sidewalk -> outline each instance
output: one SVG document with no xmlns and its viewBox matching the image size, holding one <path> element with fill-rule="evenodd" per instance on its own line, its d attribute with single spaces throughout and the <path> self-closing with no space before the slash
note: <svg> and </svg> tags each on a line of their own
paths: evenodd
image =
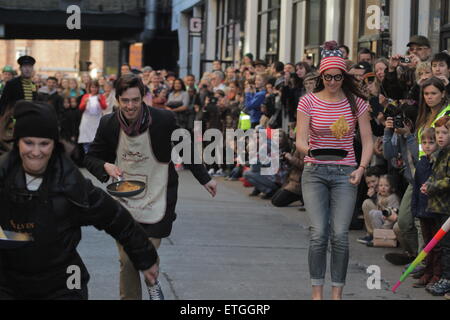
<svg viewBox="0 0 450 320">
<path fill-rule="evenodd" d="M 190 172 L 184 171 L 180 173 L 179 197 L 177 207 L 177 217 L 171 236 L 164 240 L 159 251 L 161 262 L 161 281 L 166 299 L 219 300 L 225 299 L 236 300 L 310 300 L 310 285 L 307 259 L 309 242 L 308 219 L 305 212 L 299 211 L 298 207 L 274 208 L 269 201 L 246 196 L 252 189 L 242 187 L 242 183 L 225 181 L 221 178 L 215 178 L 218 182 L 218 195 L 214 200 L 196 181 Z M 430 296 L 424 289 L 414 289 L 411 285 L 414 279 L 409 278 L 399 289 L 397 294 L 392 294 L 389 289 L 401 276 L 404 268 L 391 265 L 383 259 L 384 253 L 401 250 L 381 248 L 369 248 L 356 242 L 357 238 L 364 235 L 364 231 L 350 231 L 350 259 L 344 296 L 345 300 L 391 300 L 444 299 Z M 114 242 L 109 236 L 89 227 L 84 233 L 80 251 L 92 276 L 90 286 L 90 299 L 118 299 L 118 278 L 119 264 Z M 366 271 L 369 265 L 378 265 L 381 270 L 381 290 L 368 290 L 367 285 L 368 275 Z M 330 298 L 330 279 L 328 270 L 325 298 Z"/>
</svg>

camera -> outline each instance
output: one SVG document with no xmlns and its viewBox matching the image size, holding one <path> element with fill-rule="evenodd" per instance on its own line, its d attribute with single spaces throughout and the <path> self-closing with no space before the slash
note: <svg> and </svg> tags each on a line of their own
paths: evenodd
<svg viewBox="0 0 450 320">
<path fill-rule="evenodd" d="M 404 113 L 401 113 L 396 116 L 395 115 L 394 122 L 394 128 L 404 128 L 404 124 L 405 118 L 403 114 Z"/>
<path fill-rule="evenodd" d="M 400 128 L 404 128 L 404 123 L 406 118 L 401 108 L 396 106 L 392 104 L 389 104 L 385 109 L 383 113 L 385 118 L 393 118 L 394 122 L 394 127 L 395 129 Z"/>
<path fill-rule="evenodd" d="M 387 218 L 389 218 L 394 213 L 398 215 L 399 210 L 396 208 L 386 208 L 388 209 L 382 210 L 382 215 Z"/>
<path fill-rule="evenodd" d="M 400 60 L 401 63 L 410 63 L 411 61 L 412 60 L 408 57 L 401 57 Z"/>
</svg>

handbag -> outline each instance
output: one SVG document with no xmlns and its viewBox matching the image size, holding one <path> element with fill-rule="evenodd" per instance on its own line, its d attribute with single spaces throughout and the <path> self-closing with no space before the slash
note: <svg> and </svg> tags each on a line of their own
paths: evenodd
<svg viewBox="0 0 450 320">
<path fill-rule="evenodd" d="M 383 247 L 392 248 L 397 247 L 397 240 L 396 235 L 392 229 L 374 229 L 373 236 L 373 243 L 374 247 Z"/>
</svg>

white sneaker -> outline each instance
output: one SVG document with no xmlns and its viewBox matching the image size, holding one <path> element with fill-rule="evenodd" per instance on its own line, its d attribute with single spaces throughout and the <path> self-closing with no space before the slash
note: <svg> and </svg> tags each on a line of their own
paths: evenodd
<svg viewBox="0 0 450 320">
<path fill-rule="evenodd" d="M 208 172 L 208 173 L 210 176 L 214 175 L 215 172 L 213 168 L 211 168 Z"/>
<path fill-rule="evenodd" d="M 222 169 L 220 169 L 214 174 L 212 175 L 216 176 L 225 176 L 225 175 Z"/>
<path fill-rule="evenodd" d="M 150 286 L 147 285 L 147 287 L 149 295 L 149 300 L 165 300 L 164 297 L 159 281 L 157 280 L 155 284 L 156 285 Z"/>
</svg>

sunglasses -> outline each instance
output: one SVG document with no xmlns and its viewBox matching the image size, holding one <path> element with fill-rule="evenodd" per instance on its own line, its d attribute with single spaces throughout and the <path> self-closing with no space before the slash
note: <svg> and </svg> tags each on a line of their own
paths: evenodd
<svg viewBox="0 0 450 320">
<path fill-rule="evenodd" d="M 343 74 L 338 74 L 333 76 L 333 75 L 328 74 L 324 74 L 323 77 L 324 80 L 328 82 L 332 81 L 333 79 L 337 82 L 339 82 L 343 80 L 344 78 Z"/>
</svg>

